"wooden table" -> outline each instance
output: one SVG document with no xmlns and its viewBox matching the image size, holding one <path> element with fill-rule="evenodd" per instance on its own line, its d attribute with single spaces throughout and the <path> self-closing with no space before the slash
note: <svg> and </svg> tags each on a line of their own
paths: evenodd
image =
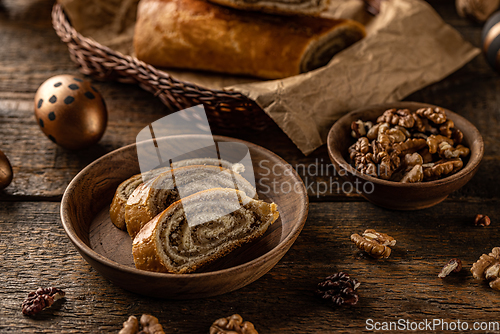
<svg viewBox="0 0 500 334">
<path fill-rule="evenodd" d="M 120 289 L 105 279 L 83 260 L 64 233 L 59 214 L 61 196 L 70 180 L 86 165 L 106 153 L 135 141 L 136 134 L 147 124 L 167 114 L 168 110 L 153 96 L 135 86 L 106 82 L 95 84 L 106 99 L 109 111 L 108 129 L 99 144 L 83 151 L 73 152 L 58 148 L 43 135 L 33 117 L 33 100 L 35 91 L 42 82 L 53 75 L 78 72 L 69 58 L 67 50 L 52 30 L 50 19 L 51 1 L 38 1 L 23 14 L 10 19 L 4 9 L 0 13 L 0 147 L 10 159 L 15 175 L 14 182 L 0 194 L 0 332 L 71 332 L 78 333 L 117 332 L 129 315 L 151 314 L 159 318 L 167 333 L 206 333 L 215 319 L 237 313 L 255 324 L 260 333 L 319 333 L 358 332 L 369 329 L 375 322 L 400 321 L 415 326 L 424 321 L 467 322 L 470 329 L 475 321 L 499 321 L 499 292 L 492 290 L 484 283 L 473 279 L 469 269 L 478 258 L 500 244 L 498 237 L 500 230 L 499 186 L 498 165 L 500 157 L 500 78 L 480 56 L 449 77 L 414 94 L 406 99 L 441 105 L 463 115 L 478 127 L 485 140 L 486 150 L 480 170 L 467 185 L 433 208 L 411 212 L 391 211 L 374 206 L 358 195 L 346 195 L 334 188 L 332 192 L 317 194 L 316 185 L 324 178 L 302 175 L 309 186 L 310 209 L 305 228 L 285 257 L 265 276 L 240 290 L 214 298 L 184 301 L 160 300 L 141 296 Z M 325 146 L 306 158 L 275 125 L 264 132 L 249 134 L 234 133 L 234 137 L 250 141 L 272 150 L 294 166 L 327 163 L 328 158 Z M 313 291 L 320 280 L 336 271 L 346 271 L 361 282 L 359 303 L 353 307 L 333 308 L 314 297 Z M 350 234 L 372 228 L 391 234 L 398 240 L 390 258 L 382 261 L 373 260 L 360 253 L 349 240 Z M 55 286 L 66 290 L 67 299 L 35 317 L 22 316 L 20 306 L 27 294 L 39 286 Z M 457 16 L 453 0 L 431 0 L 432 6 L 471 43 L 479 47 L 481 27 Z M 447 261 L 456 257 L 462 259 L 465 268 L 458 274 L 441 281 L 436 275 Z M 491 226 L 484 228 L 473 226 L 476 213 L 488 214 L 492 220 Z"/>
</svg>

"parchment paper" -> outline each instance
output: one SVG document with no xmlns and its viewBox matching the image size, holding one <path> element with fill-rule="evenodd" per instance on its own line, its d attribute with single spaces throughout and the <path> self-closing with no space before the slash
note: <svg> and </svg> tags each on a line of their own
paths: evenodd
<svg viewBox="0 0 500 334">
<path fill-rule="evenodd" d="M 173 77 L 216 89 L 224 88 L 241 92 L 257 102 L 292 140 L 304 154 L 308 154 L 326 142 L 326 136 L 334 121 L 347 112 L 366 105 L 397 101 L 416 91 L 449 75 L 474 58 L 481 51 L 462 39 L 458 32 L 444 22 L 429 4 L 421 0 L 383 0 L 380 15 L 373 17 L 365 12 L 363 0 L 332 0 L 329 10 L 321 15 L 330 17 L 354 19 L 366 25 L 368 36 L 335 56 L 327 66 L 311 72 L 280 80 L 264 81 L 248 78 L 175 70 L 167 70 Z M 75 28 L 84 35 L 123 53 L 133 55 L 132 40 L 137 0 L 61 0 Z"/>
</svg>

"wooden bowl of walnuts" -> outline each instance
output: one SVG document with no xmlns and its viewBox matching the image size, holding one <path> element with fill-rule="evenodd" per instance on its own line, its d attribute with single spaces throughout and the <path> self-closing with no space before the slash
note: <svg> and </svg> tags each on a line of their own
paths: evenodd
<svg viewBox="0 0 500 334">
<path fill-rule="evenodd" d="M 437 204 L 447 198 L 449 194 L 465 185 L 477 171 L 484 152 L 484 142 L 477 128 L 464 118 L 449 110 L 429 104 L 413 102 L 399 102 L 387 104 L 364 107 L 349 113 L 338 120 L 330 130 L 327 141 L 329 156 L 339 175 L 355 186 L 367 200 L 375 204 L 389 209 L 406 210 L 423 209 Z"/>
</svg>

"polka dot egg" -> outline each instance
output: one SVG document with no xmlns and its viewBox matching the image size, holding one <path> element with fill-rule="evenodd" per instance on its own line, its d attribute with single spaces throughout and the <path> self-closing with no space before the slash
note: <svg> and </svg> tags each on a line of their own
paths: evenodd
<svg viewBox="0 0 500 334">
<path fill-rule="evenodd" d="M 104 133 L 107 123 L 107 112 L 105 103 L 98 91 L 92 86 L 90 82 L 74 76 L 68 75 L 59 75 L 46 80 L 38 89 L 35 96 L 35 117 L 42 131 L 50 140 L 64 148 L 71 149 L 81 149 L 98 142 Z"/>
</svg>

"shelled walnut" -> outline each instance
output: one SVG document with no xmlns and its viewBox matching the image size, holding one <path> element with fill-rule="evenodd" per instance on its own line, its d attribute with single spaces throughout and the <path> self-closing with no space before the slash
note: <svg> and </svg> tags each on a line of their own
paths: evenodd
<svg viewBox="0 0 500 334">
<path fill-rule="evenodd" d="M 489 217 L 481 214 L 477 214 L 474 222 L 475 226 L 489 226 L 491 223 L 491 221 Z"/>
<path fill-rule="evenodd" d="M 66 293 L 60 289 L 54 287 L 44 288 L 39 287 L 36 291 L 29 293 L 27 298 L 23 301 L 22 306 L 22 313 L 29 316 L 37 314 L 46 308 L 51 306 L 55 301 L 64 297 Z"/>
<path fill-rule="evenodd" d="M 500 290 L 500 247 L 494 247 L 489 255 L 483 253 L 477 262 L 475 262 L 470 270 L 473 275 L 474 279 L 485 279 L 488 281 L 491 288 L 496 290 Z"/>
<path fill-rule="evenodd" d="M 151 315 L 147 314 L 143 314 L 140 319 L 140 324 L 142 327 L 140 330 L 139 326 L 139 322 L 135 316 L 130 316 L 127 321 L 123 323 L 123 327 L 118 334 L 165 334 L 161 324 L 159 324 L 158 319 Z"/>
<path fill-rule="evenodd" d="M 367 229 L 362 235 L 356 234 L 351 235 L 351 241 L 355 243 L 357 248 L 364 251 L 371 256 L 375 258 L 388 258 L 391 253 L 391 249 L 389 246 L 393 247 L 396 243 L 396 240 L 388 235 L 384 233 L 377 232 L 372 229 Z"/>
<path fill-rule="evenodd" d="M 252 323 L 247 321 L 243 321 L 242 317 L 238 313 L 233 315 L 225 318 L 221 318 L 215 321 L 210 328 L 210 334 L 258 334 L 254 327 Z"/>
<path fill-rule="evenodd" d="M 463 139 L 463 134 L 455 125 L 451 119 L 447 119 L 445 111 L 437 106 L 432 108 L 422 108 L 413 112 L 408 109 L 388 109 L 377 119 L 377 123 L 373 124 L 368 121 L 358 120 L 351 123 L 352 134 L 357 140 L 349 149 L 350 158 L 356 169 L 360 173 L 391 181 L 410 183 L 435 180 L 453 174 L 463 167 L 462 159 L 470 155 L 470 149 L 461 144 Z M 410 156 L 417 160 L 409 162 Z M 418 154 L 419 158 L 413 155 Z"/>
<path fill-rule="evenodd" d="M 439 278 L 443 278 L 447 277 L 450 273 L 454 272 L 457 273 L 461 271 L 462 267 L 462 263 L 460 259 L 453 258 L 443 267 L 441 271 L 438 275 Z"/>
</svg>

